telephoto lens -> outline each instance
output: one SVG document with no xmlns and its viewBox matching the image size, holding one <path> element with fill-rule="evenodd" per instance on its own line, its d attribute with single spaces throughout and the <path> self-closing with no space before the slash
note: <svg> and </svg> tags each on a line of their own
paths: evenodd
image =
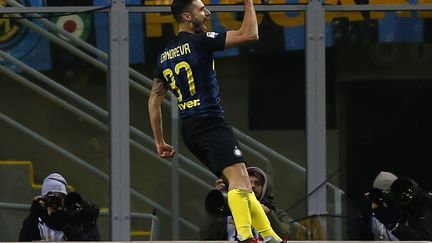
<svg viewBox="0 0 432 243">
<path fill-rule="evenodd" d="M 411 204 L 415 199 L 417 195 L 420 191 L 420 189 L 417 183 L 413 180 L 409 178 L 404 177 L 400 177 L 392 183 L 390 191 L 392 197 L 398 205 L 403 206 L 407 206 Z"/>
<path fill-rule="evenodd" d="M 229 208 L 227 198 L 227 194 L 224 192 L 214 189 L 207 194 L 205 201 L 205 207 L 208 214 L 212 215 L 223 216 L 227 216 L 231 215 L 231 212 Z"/>
<path fill-rule="evenodd" d="M 64 200 L 64 204 L 66 211 L 67 212 L 72 215 L 78 214 L 79 213 L 83 210 L 82 201 L 83 201 L 81 196 L 77 193 L 75 192 L 71 192 L 67 194 Z"/>
</svg>

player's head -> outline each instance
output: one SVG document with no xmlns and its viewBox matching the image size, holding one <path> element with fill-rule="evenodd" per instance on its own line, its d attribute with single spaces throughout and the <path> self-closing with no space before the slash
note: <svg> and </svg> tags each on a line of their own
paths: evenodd
<svg viewBox="0 0 432 243">
<path fill-rule="evenodd" d="M 183 16 L 184 13 L 191 12 L 193 8 L 193 3 L 192 5 L 193 0 L 173 0 L 171 4 L 171 11 L 173 16 L 178 23 L 180 23 L 184 21 Z"/>
<path fill-rule="evenodd" d="M 206 21 L 210 18 L 211 13 L 202 2 L 201 0 L 173 0 L 171 7 L 172 14 L 176 21 L 180 24 L 184 24 L 194 32 L 196 33 L 203 32 L 207 31 L 207 28 L 204 23 Z"/>
</svg>

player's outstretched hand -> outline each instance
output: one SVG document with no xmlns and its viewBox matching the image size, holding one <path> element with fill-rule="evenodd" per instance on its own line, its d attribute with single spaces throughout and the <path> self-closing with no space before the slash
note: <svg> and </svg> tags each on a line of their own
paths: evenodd
<svg viewBox="0 0 432 243">
<path fill-rule="evenodd" d="M 175 151 L 173 147 L 171 145 L 164 143 L 160 145 L 157 145 L 157 150 L 160 157 L 165 158 L 169 158 L 174 156 L 175 155 Z"/>
</svg>

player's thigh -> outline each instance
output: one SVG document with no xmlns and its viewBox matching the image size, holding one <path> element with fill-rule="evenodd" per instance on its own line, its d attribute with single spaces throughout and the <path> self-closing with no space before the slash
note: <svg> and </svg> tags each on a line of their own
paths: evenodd
<svg viewBox="0 0 432 243">
<path fill-rule="evenodd" d="M 225 168 L 235 164 L 242 163 L 245 161 L 241 150 L 239 144 L 234 135 L 231 128 L 228 125 L 222 124 L 220 126 L 216 126 L 204 133 L 200 137 L 200 141 L 199 145 L 202 155 L 205 159 L 209 165 L 209 168 L 216 174 L 221 174 Z"/>
</svg>

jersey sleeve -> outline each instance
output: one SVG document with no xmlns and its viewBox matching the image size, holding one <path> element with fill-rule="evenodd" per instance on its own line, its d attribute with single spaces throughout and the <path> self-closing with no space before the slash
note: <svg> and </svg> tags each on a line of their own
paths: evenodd
<svg viewBox="0 0 432 243">
<path fill-rule="evenodd" d="M 196 45 L 203 49 L 210 51 L 213 51 L 224 50 L 225 45 L 226 33 L 227 32 L 220 32 L 222 33 L 214 32 L 204 32 L 197 35 L 195 41 L 196 41 Z"/>
<path fill-rule="evenodd" d="M 156 78 L 164 81 L 165 80 L 161 69 L 159 64 L 159 58 L 157 58 L 156 63 L 154 70 L 153 78 Z"/>
</svg>

